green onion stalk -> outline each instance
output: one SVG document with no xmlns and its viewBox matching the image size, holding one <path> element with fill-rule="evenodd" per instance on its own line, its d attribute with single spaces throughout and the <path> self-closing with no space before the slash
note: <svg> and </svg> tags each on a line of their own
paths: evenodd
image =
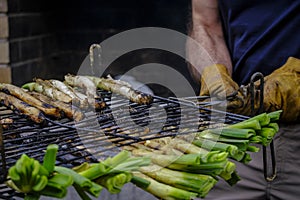
<svg viewBox="0 0 300 200">
<path fill-rule="evenodd" d="M 205 197 L 215 184 L 216 184 L 217 180 L 212 177 L 212 176 L 200 174 L 183 172 L 181 171 L 177 171 L 164 168 L 157 165 L 150 165 L 152 166 L 141 167 L 139 171 L 161 183 L 163 183 L 178 188 L 188 191 L 194 192 L 198 194 L 197 196 L 201 197 Z"/>
<path fill-rule="evenodd" d="M 198 195 L 197 193 L 188 191 L 178 188 L 162 183 L 161 183 L 146 175 L 139 172 L 135 172 L 133 173 L 135 177 L 139 177 L 134 179 L 137 186 L 142 186 L 141 188 L 157 197 L 161 199 L 168 200 L 189 200 L 197 197 Z"/>
</svg>

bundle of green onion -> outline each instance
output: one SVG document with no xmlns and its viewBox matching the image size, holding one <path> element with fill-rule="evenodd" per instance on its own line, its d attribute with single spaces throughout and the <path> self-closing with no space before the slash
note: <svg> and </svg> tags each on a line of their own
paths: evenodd
<svg viewBox="0 0 300 200">
<path fill-rule="evenodd" d="M 63 198 L 67 193 L 67 187 L 73 184 L 73 180 L 70 176 L 54 172 L 54 169 L 58 147 L 58 146 L 54 144 L 48 146 L 44 157 L 43 164 L 41 164 L 36 159 L 30 158 L 24 153 L 16 163 L 16 164 L 9 169 L 7 185 L 19 192 L 26 193 L 25 199 L 38 199 L 42 195 L 49 196 L 57 198 Z"/>
<path fill-rule="evenodd" d="M 60 166 L 55 166 L 57 153 L 58 149 L 58 145 L 53 144 L 48 146 L 42 164 L 38 161 L 23 154 L 16 164 L 9 169 L 7 185 L 17 191 L 25 194 L 25 199 L 38 199 L 42 196 L 47 196 L 57 198 L 63 198 L 66 196 L 68 187 L 73 186 L 76 190 L 81 198 L 89 200 L 91 195 L 98 198 L 103 188 L 103 187 L 113 194 L 120 192 L 124 184 L 130 182 L 132 178 L 132 172 L 139 169 L 139 168 L 150 164 L 150 159 L 146 157 L 135 158 L 131 156 L 131 153 L 127 151 L 121 151 L 120 153 L 101 162 L 91 164 L 85 163 L 72 169 Z"/>
<path fill-rule="evenodd" d="M 143 189 L 162 199 L 192 199 L 196 197 L 204 198 L 220 178 L 224 179 L 230 185 L 236 184 L 240 179 L 236 171 L 236 167 L 235 163 L 229 160 L 232 159 L 239 162 L 246 163 L 250 162 L 251 158 L 249 152 L 258 152 L 260 149 L 252 144 L 260 144 L 266 146 L 270 143 L 275 135 L 279 130 L 277 122 L 280 116 L 281 111 L 277 111 L 268 114 L 264 113 L 236 124 L 218 126 L 218 128 L 210 129 L 192 134 L 183 134 L 174 138 L 162 138 L 144 142 L 144 146 L 136 145 L 131 150 L 134 156 L 146 156 L 151 158 L 152 165 L 140 168 L 139 172 L 134 174 L 132 182 Z"/>
<path fill-rule="evenodd" d="M 201 148 L 191 144 L 189 153 L 164 154 L 164 151 L 144 148 L 136 148 L 131 150 L 133 155 L 136 156 L 151 157 L 152 165 L 140 168 L 138 173 L 134 173 L 135 177 L 132 182 L 138 185 L 137 186 L 141 185 L 139 180 L 146 178 L 150 182 L 148 186 L 142 188 L 156 196 L 163 199 L 180 199 L 180 196 L 187 196 L 183 199 L 191 199 L 189 196 L 204 198 L 217 182 L 218 177 L 225 177 L 230 180 L 232 174 L 235 173 L 235 164 L 228 160 L 228 153 L 219 151 L 201 152 Z M 183 147 L 183 144 L 188 143 L 183 140 L 175 139 L 169 140 L 173 142 L 172 146 L 176 146 Z M 168 197 L 168 190 L 174 190 L 173 188 L 177 188 L 173 191 L 179 196 L 176 198 L 173 194 Z M 158 140 L 153 140 L 156 144 L 160 142 L 166 144 L 166 140 L 164 137 L 163 141 Z M 150 145 L 152 141 L 148 141 L 146 145 Z M 160 187 L 155 189 L 156 185 Z M 177 151 L 169 151 L 173 153 Z"/>
<path fill-rule="evenodd" d="M 130 152 L 126 151 L 121 151 L 120 153 L 113 157 L 108 158 L 101 162 L 92 164 L 84 163 L 80 166 L 74 169 L 78 174 L 106 188 L 110 193 L 114 194 L 120 192 L 124 184 L 125 184 L 131 181 L 132 176 L 131 172 L 139 169 L 140 167 L 145 166 L 150 164 L 150 159 L 146 157 L 142 157 L 138 158 L 132 157 Z"/>
<path fill-rule="evenodd" d="M 224 127 L 214 129 L 210 129 L 200 132 L 194 134 L 194 139 L 192 143 L 205 149 L 212 150 L 216 150 L 223 151 L 228 153 L 230 158 L 244 163 L 248 163 L 251 159 L 250 155 L 246 152 L 258 152 L 259 148 L 250 144 L 260 144 L 265 146 L 269 145 L 275 135 L 278 131 L 279 127 L 276 121 L 278 120 L 280 115 L 281 111 L 276 111 L 268 114 L 264 113 L 256 116 L 244 121 L 232 125 L 228 125 Z"/>
</svg>

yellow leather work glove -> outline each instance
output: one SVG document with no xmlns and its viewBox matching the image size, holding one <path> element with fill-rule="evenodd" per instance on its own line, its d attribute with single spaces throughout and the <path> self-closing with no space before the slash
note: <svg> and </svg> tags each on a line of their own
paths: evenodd
<svg viewBox="0 0 300 200">
<path fill-rule="evenodd" d="M 201 76 L 200 96 L 210 96 L 211 98 L 215 98 L 219 100 L 228 100 L 227 103 L 227 107 L 230 108 L 239 108 L 243 106 L 244 105 L 243 100 L 241 94 L 239 94 L 239 87 L 237 83 L 233 81 L 231 77 L 228 72 L 227 68 L 223 65 L 219 64 L 215 64 L 207 67 L 202 71 Z"/>
<path fill-rule="evenodd" d="M 263 104 L 265 112 L 270 112 L 278 110 L 283 110 L 281 117 L 281 121 L 287 122 L 291 122 L 300 121 L 300 59 L 290 57 L 284 65 L 273 72 L 269 75 L 264 78 L 264 102 Z M 237 109 L 233 109 L 230 111 L 246 115 L 250 115 L 251 113 L 250 95 L 248 91 L 248 94 L 242 98 L 244 98 L 244 104 L 243 108 Z M 255 97 L 255 101 L 254 108 L 258 110 L 259 104 L 259 92 L 256 92 Z M 256 90 L 259 86 L 259 82 L 255 82 Z"/>
<path fill-rule="evenodd" d="M 264 78 L 264 100 L 263 104 L 265 112 L 270 112 L 278 110 L 283 110 L 281 117 L 281 121 L 290 122 L 300 121 L 300 59 L 290 57 L 284 65 L 269 75 Z M 221 100 L 227 100 L 227 108 L 229 112 L 237 113 L 245 115 L 251 115 L 251 107 L 249 85 L 240 88 L 231 78 L 225 66 L 217 64 L 216 65 L 210 66 L 204 69 L 202 73 L 200 96 L 207 96 L 214 97 Z M 254 107 L 256 111 L 259 106 L 259 100 L 260 96 L 259 87 L 259 80 L 255 84 L 256 91 L 255 92 L 255 102 Z"/>
</svg>

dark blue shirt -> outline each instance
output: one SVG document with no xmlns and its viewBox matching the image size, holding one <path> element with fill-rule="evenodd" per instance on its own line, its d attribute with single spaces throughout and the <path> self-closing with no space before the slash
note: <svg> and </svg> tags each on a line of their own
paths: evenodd
<svg viewBox="0 0 300 200">
<path fill-rule="evenodd" d="M 300 58 L 300 0 L 219 0 L 219 8 L 225 37 L 231 56 L 233 64 L 233 79 L 239 84 L 247 84 L 252 74 L 256 72 L 261 72 L 266 76 L 284 64 L 289 56 Z"/>
</svg>

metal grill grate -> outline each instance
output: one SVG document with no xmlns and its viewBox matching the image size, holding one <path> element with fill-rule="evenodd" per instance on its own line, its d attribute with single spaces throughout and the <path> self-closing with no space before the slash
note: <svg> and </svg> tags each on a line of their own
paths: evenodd
<svg viewBox="0 0 300 200">
<path fill-rule="evenodd" d="M 107 105 L 105 109 L 95 112 L 88 112 L 85 119 L 77 123 L 66 119 L 56 121 L 49 119 L 47 125 L 37 125 L 14 113 L 8 110 L 4 107 L 0 107 L 0 119 L 8 118 L 13 119 L 13 124 L 11 125 L 0 134 L 1 161 L 0 166 L 1 171 L 0 198 L 7 199 L 17 196 L 21 196 L 5 186 L 6 175 L 8 168 L 14 164 L 21 155 L 25 153 L 29 156 L 41 161 L 44 155 L 44 151 L 48 145 L 53 143 L 58 144 L 60 148 L 57 158 L 57 165 L 61 165 L 69 167 L 73 167 L 87 161 L 90 162 L 95 162 L 100 159 L 113 155 L 119 151 L 120 147 L 138 142 L 161 137 L 174 136 L 181 134 L 189 134 L 213 124 L 222 123 L 225 117 L 225 123 L 235 123 L 247 119 L 247 117 L 230 113 L 214 110 L 215 116 L 210 115 L 213 111 L 202 105 L 198 104 L 197 97 L 192 97 L 180 99 L 155 97 L 151 105 L 140 105 L 130 102 L 122 97 L 106 92 L 100 91 Z"/>
</svg>

